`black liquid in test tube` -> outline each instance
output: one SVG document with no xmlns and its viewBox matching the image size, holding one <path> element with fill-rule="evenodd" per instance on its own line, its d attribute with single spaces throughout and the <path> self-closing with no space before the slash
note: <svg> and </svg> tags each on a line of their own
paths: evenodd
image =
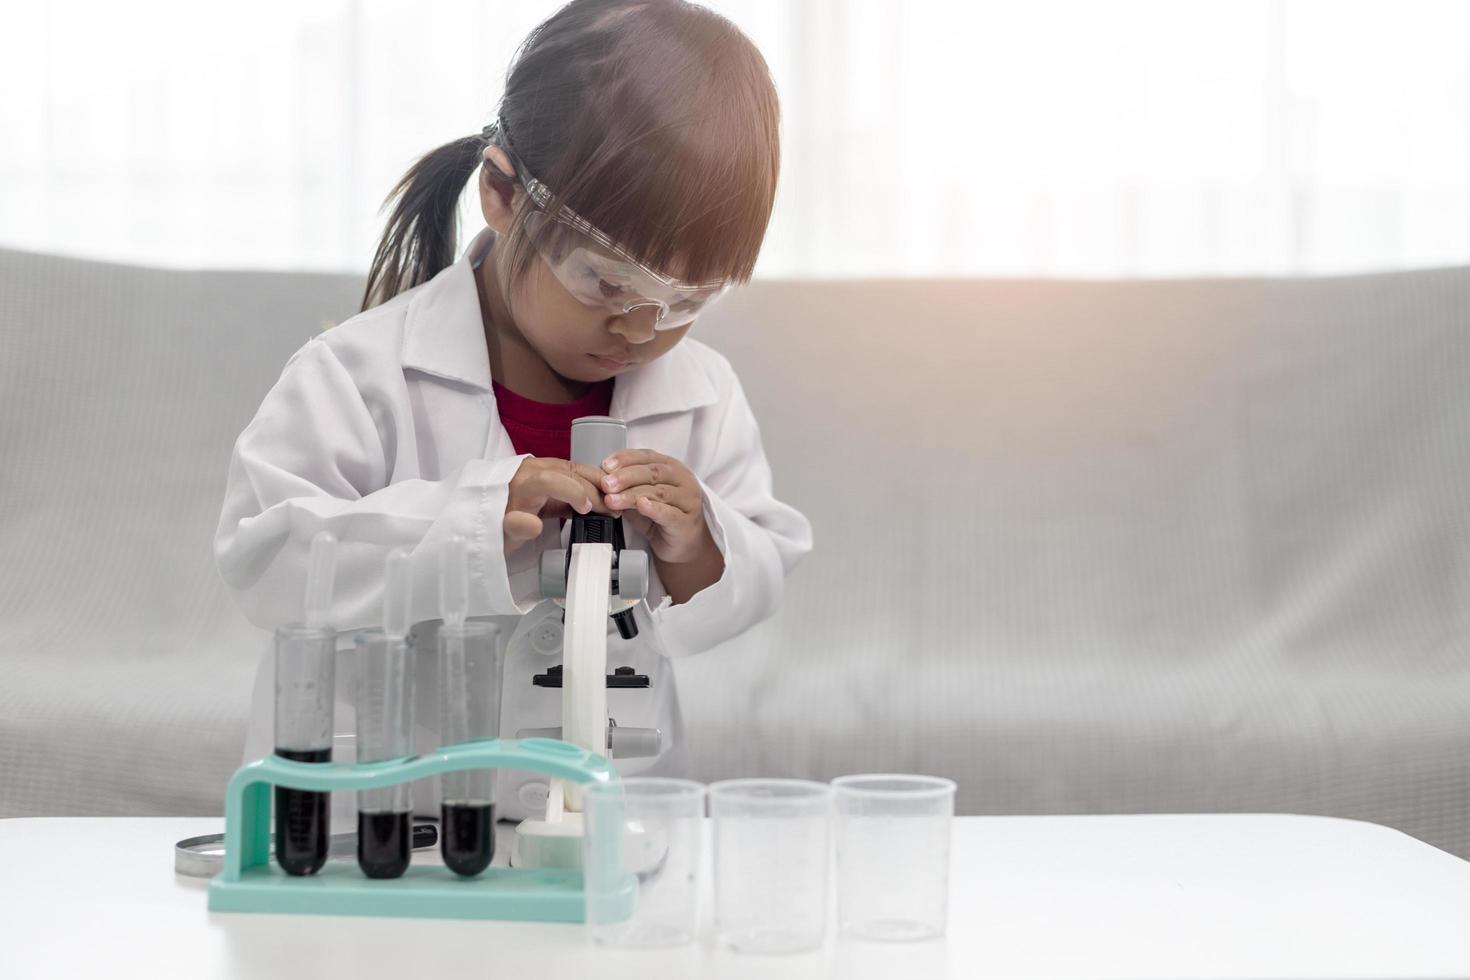
<svg viewBox="0 0 1470 980">
<path fill-rule="evenodd" d="M 393 878 L 401 876 L 409 867 L 411 844 L 410 813 L 359 813 L 358 817 L 358 863 L 363 873 L 370 878 Z"/>
<path fill-rule="evenodd" d="M 293 789 L 277 786 L 275 790 L 276 855 L 279 864 L 288 873 L 294 875 L 308 875 L 319 871 L 326 861 L 329 841 L 330 797 L 328 793 Z M 330 762 L 331 748 L 304 750 L 277 748 L 274 754 L 292 761 L 314 763 Z"/>
<path fill-rule="evenodd" d="M 494 804 L 464 804 L 444 803 L 441 809 L 441 854 L 446 866 L 461 876 L 476 876 L 490 865 L 494 855 Z"/>
</svg>

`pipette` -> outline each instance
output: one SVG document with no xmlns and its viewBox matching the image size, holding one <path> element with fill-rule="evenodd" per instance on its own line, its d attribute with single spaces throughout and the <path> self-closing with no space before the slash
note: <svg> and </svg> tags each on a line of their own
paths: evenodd
<svg viewBox="0 0 1470 980">
<path fill-rule="evenodd" d="M 318 533 L 311 543 L 305 598 L 305 622 L 284 626 L 276 630 L 275 754 L 290 761 L 325 764 L 331 760 L 335 678 L 335 633 L 331 624 L 331 607 L 335 576 L 336 540 L 330 532 Z M 329 793 L 275 787 L 276 860 L 288 874 L 309 875 L 321 869 L 327 858 L 329 837 L 330 801 Z"/>
<path fill-rule="evenodd" d="M 412 754 L 412 673 L 409 662 L 409 643 L 411 583 L 409 551 L 399 548 L 390 553 L 385 562 L 382 629 L 362 633 L 355 639 L 358 654 L 356 676 L 357 761 L 363 763 L 401 758 Z M 365 875 L 375 878 L 395 878 L 407 871 L 410 859 L 410 784 L 402 783 L 358 792 L 358 864 Z"/>
<path fill-rule="evenodd" d="M 387 636 L 406 637 L 411 627 L 411 562 L 408 550 L 404 548 L 397 548 L 390 553 L 385 564 L 383 619 L 383 631 Z"/>
<path fill-rule="evenodd" d="M 469 621 L 468 558 L 465 539 L 457 535 L 450 538 L 441 553 L 440 592 L 442 624 L 439 633 L 441 743 L 447 745 L 477 739 L 499 737 L 502 668 L 498 650 L 498 629 L 491 623 Z M 445 865 L 458 874 L 471 877 L 480 873 L 492 862 L 494 847 L 494 771 L 478 769 L 445 773 L 441 778 L 441 852 Z"/>
<path fill-rule="evenodd" d="M 314 537 L 310 548 L 305 600 L 305 622 L 309 629 L 331 629 L 330 612 L 334 589 L 336 566 L 336 539 L 329 531 L 321 531 Z"/>
</svg>

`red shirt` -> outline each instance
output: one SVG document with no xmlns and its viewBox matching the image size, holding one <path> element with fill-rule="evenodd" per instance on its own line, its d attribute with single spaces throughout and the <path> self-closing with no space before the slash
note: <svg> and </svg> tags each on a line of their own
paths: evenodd
<svg viewBox="0 0 1470 980">
<path fill-rule="evenodd" d="M 609 414 L 615 378 L 610 378 L 593 386 L 581 399 L 568 403 L 550 403 L 538 401 L 519 395 L 494 380 L 492 385 L 501 421 L 508 433 L 517 454 L 529 453 L 537 457 L 570 459 L 570 426 L 575 419 L 586 416 L 604 416 Z"/>
</svg>

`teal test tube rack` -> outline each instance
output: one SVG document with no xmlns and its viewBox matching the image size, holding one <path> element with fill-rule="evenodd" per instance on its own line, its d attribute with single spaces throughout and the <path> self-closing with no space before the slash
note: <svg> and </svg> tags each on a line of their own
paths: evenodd
<svg viewBox="0 0 1470 980">
<path fill-rule="evenodd" d="M 534 771 L 580 784 L 615 781 L 618 774 L 606 758 L 557 739 L 487 739 L 442 747 L 433 753 L 377 763 L 301 763 L 270 755 L 246 764 L 236 771 L 227 787 L 224 867 L 209 883 L 208 906 L 211 911 L 579 922 L 586 917 L 582 870 L 491 867 L 475 878 L 462 878 L 440 865 L 413 865 L 399 878 L 371 879 L 362 874 L 355 862 L 330 861 L 315 875 L 292 877 L 275 865 L 270 847 L 272 786 L 314 791 L 353 791 L 378 788 L 458 770 L 484 768 Z M 620 842 L 615 835 L 595 848 L 597 859 L 621 868 Z M 637 879 L 629 873 L 622 889 L 630 915 L 637 892 Z"/>
</svg>

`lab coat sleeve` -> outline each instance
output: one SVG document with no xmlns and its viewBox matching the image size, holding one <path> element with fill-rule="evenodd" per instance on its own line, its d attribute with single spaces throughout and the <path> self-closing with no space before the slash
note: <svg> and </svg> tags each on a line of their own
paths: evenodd
<svg viewBox="0 0 1470 980">
<path fill-rule="evenodd" d="M 774 498 L 771 471 L 763 450 L 759 428 L 737 377 L 725 364 L 725 394 L 708 463 L 695 472 L 704 495 L 704 516 L 725 563 L 721 578 L 679 605 L 666 595 L 650 615 L 658 645 L 665 656 L 676 657 L 702 652 L 733 638 L 774 614 L 780 603 L 785 577 L 812 547 L 812 525 L 798 510 Z"/>
<path fill-rule="evenodd" d="M 508 615 L 529 612 L 538 597 L 512 594 L 501 529 L 510 481 L 525 456 L 469 460 L 443 480 L 405 479 L 389 482 L 392 468 L 383 433 L 412 423 L 407 418 L 395 421 L 387 409 L 372 410 L 352 377 L 322 338 L 315 338 L 295 353 L 234 446 L 214 549 L 218 570 L 249 620 L 266 630 L 303 619 L 305 579 L 312 538 L 325 529 L 338 539 L 332 622 L 339 631 L 380 625 L 384 559 L 395 547 L 409 548 L 414 582 L 411 617 L 414 622 L 438 618 L 438 554 L 443 542 L 456 533 L 467 541 L 470 563 L 470 615 Z"/>
</svg>

